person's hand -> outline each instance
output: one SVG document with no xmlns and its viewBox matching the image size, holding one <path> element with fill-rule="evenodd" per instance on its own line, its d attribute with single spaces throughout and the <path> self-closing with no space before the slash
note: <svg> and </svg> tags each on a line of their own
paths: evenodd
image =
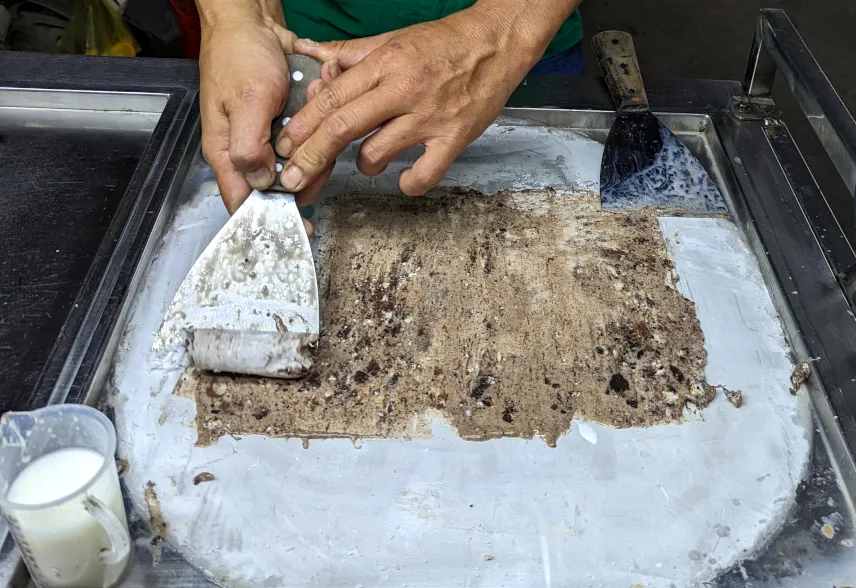
<svg viewBox="0 0 856 588">
<path fill-rule="evenodd" d="M 405 195 L 421 195 L 439 183 L 456 157 L 494 121 L 514 89 L 542 54 L 555 29 L 533 31 L 524 17 L 510 18 L 500 11 L 486 11 L 478 5 L 437 21 L 420 24 L 386 34 L 359 40 L 318 44 L 303 39 L 295 41 L 294 50 L 325 62 L 324 81 L 310 88 L 311 100 L 283 129 L 276 144 L 277 153 L 290 159 L 280 178 L 286 188 L 297 191 L 316 186 L 348 144 L 377 130 L 362 142 L 356 167 L 366 175 L 379 175 L 396 155 L 414 145 L 423 144 L 426 150 L 413 166 L 400 172 L 399 187 Z M 336 65 L 343 72 L 337 78 L 329 71 Z M 558 13 L 551 18 L 561 24 L 563 17 Z"/>
<path fill-rule="evenodd" d="M 292 52 L 295 35 L 285 28 L 281 7 L 278 0 L 269 12 L 244 9 L 240 12 L 219 13 L 208 19 L 202 11 L 202 35 L 200 55 L 200 98 L 203 155 L 215 173 L 223 201 L 231 215 L 249 195 L 252 188 L 263 190 L 273 184 L 275 160 L 271 142 L 271 123 L 284 107 L 289 87 L 289 75 L 284 54 Z M 240 9 L 240 1 L 233 6 Z"/>
</svg>

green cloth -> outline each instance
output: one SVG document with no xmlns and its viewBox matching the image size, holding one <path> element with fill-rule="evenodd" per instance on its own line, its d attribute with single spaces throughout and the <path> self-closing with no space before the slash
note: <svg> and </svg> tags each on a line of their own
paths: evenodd
<svg viewBox="0 0 856 588">
<path fill-rule="evenodd" d="M 368 37 L 428 21 L 436 20 L 473 5 L 476 0 L 282 0 L 288 28 L 301 38 L 307 38 L 320 42 Z M 544 57 L 551 57 L 574 46 L 581 41 L 583 32 L 579 11 L 575 13 L 564 23 L 548 47 Z"/>
</svg>

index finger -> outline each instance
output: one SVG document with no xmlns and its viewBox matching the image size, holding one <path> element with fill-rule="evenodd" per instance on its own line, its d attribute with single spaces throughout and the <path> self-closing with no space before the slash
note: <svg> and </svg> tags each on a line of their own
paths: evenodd
<svg viewBox="0 0 856 588">
<path fill-rule="evenodd" d="M 203 102 L 201 107 L 202 111 L 203 143 L 202 148 L 205 159 L 214 172 L 221 192 L 221 196 L 229 213 L 233 214 L 251 192 L 251 188 L 244 175 L 234 166 L 229 153 L 229 125 L 228 118 L 216 106 Z"/>
<path fill-rule="evenodd" d="M 257 82 L 245 88 L 226 113 L 229 117 L 230 130 L 229 151 L 232 162 L 237 169 L 245 174 L 250 185 L 257 189 L 266 189 L 273 183 L 275 158 L 270 144 L 271 122 L 281 111 L 287 90 L 287 79 L 285 85 L 286 93 L 282 92 L 283 86 L 272 81 Z"/>
<path fill-rule="evenodd" d="M 347 147 L 351 142 L 367 135 L 389 120 L 403 114 L 404 110 L 400 101 L 390 99 L 389 94 L 378 88 L 360 97 L 334 112 L 322 122 L 319 128 L 294 152 L 281 176 L 282 185 L 288 190 L 299 191 L 311 184 Z"/>
<path fill-rule="evenodd" d="M 318 130 L 324 120 L 340 109 L 378 86 L 381 78 L 379 68 L 363 61 L 359 66 L 351 69 L 335 79 L 324 83 L 323 87 L 317 91 L 310 101 L 286 124 L 280 133 L 276 145 L 276 151 L 283 157 L 289 157 Z"/>
</svg>

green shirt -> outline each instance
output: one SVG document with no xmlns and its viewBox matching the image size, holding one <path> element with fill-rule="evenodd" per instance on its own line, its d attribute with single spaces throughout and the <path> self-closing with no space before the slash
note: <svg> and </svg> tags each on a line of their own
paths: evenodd
<svg viewBox="0 0 856 588">
<path fill-rule="evenodd" d="M 415 24 L 439 19 L 473 5 L 476 0 L 282 0 L 288 28 L 301 38 L 308 38 L 319 42 L 367 37 L 406 27 Z M 578 10 L 564 23 L 547 49 L 544 57 L 551 57 L 574 46 L 582 39 L 582 25 Z"/>
</svg>

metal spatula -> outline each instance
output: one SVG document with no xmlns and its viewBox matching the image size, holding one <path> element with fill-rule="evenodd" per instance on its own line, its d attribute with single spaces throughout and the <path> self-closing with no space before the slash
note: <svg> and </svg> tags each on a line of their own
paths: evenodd
<svg viewBox="0 0 856 588">
<path fill-rule="evenodd" d="M 282 189 L 277 172 L 275 185 L 263 193 L 254 191 L 218 233 L 193 265 L 171 303 L 155 342 L 156 350 L 185 340 L 192 364 L 203 370 L 285 378 L 303 376 L 312 365 L 307 347 L 319 338 L 319 307 L 316 274 L 308 237 L 293 195 Z M 308 56 L 288 55 L 287 60 L 292 77 L 288 101 L 283 113 L 271 124 L 273 141 L 287 118 L 294 115 L 305 103 L 307 87 L 312 80 L 320 78 L 321 64 Z M 281 171 L 286 161 L 277 157 L 277 171 Z"/>
<path fill-rule="evenodd" d="M 620 31 L 603 31 L 592 38 L 593 48 L 605 76 L 606 83 L 618 113 L 606 141 L 601 168 L 601 204 L 603 209 L 646 208 L 699 215 L 721 214 L 728 210 L 719 191 L 704 168 L 685 145 L 651 113 L 631 35 Z"/>
</svg>

